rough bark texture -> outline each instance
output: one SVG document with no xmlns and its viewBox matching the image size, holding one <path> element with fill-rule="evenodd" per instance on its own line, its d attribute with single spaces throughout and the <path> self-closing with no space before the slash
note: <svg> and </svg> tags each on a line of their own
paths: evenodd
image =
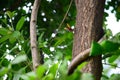
<svg viewBox="0 0 120 80">
<path fill-rule="evenodd" d="M 103 35 L 103 31 L 102 26 L 103 20 L 104 8 L 105 0 L 75 0 L 77 11 L 77 17 L 74 36 L 73 49 L 73 59 L 81 52 L 85 50 L 86 49 L 90 48 L 90 47 L 92 40 L 98 41 Z M 96 79 L 94 80 L 100 80 L 100 79 L 102 72 L 102 67 L 101 56 L 95 56 L 97 57 L 93 57 L 86 61 L 89 61 L 87 65 L 80 71 L 85 72 L 90 72 L 94 75 Z"/>
</svg>

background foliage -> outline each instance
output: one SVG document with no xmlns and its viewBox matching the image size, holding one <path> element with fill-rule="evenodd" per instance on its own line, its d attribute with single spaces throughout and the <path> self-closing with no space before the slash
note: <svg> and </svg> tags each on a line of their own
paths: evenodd
<svg viewBox="0 0 120 80">
<path fill-rule="evenodd" d="M 29 26 L 30 18 L 33 2 L 33 0 L 1 0 L 0 3 L 1 7 L 0 8 L 0 56 L 0 79 L 3 80 L 35 80 L 36 76 L 38 79 L 47 80 L 52 80 L 56 79 L 61 80 L 69 80 L 67 79 L 76 80 L 80 79 L 83 80 L 94 80 L 94 78 L 91 74 L 85 73 L 83 74 L 79 72 L 79 68 L 80 70 L 84 65 L 85 67 L 85 63 L 81 64 L 71 76 L 67 76 L 67 66 L 72 56 L 72 51 L 73 33 L 64 29 L 67 25 L 67 24 L 71 26 L 72 28 L 75 24 L 76 14 L 76 10 L 74 0 L 73 2 L 71 6 L 70 6 L 70 1 L 68 0 L 41 0 L 41 2 L 38 15 L 37 29 L 38 45 L 39 49 L 41 49 L 44 54 L 44 65 L 38 67 L 37 72 L 32 72 L 32 63 L 30 47 Z M 120 79 L 119 76 L 120 74 L 114 74 L 110 76 L 107 75 L 109 69 L 114 68 L 119 68 L 118 66 L 119 62 L 120 46 L 120 33 L 119 33 L 114 36 L 112 35 L 111 30 L 108 30 L 106 24 L 102 24 L 106 34 L 107 40 L 99 44 L 95 42 L 92 45 L 91 56 L 95 56 L 100 54 L 94 54 L 97 48 L 97 51 L 102 52 L 103 56 L 103 62 L 105 65 L 109 65 L 112 67 L 105 69 L 104 68 L 102 80 L 116 80 Z M 106 4 L 105 9 L 109 10 L 110 7 L 114 7 L 113 8 L 111 12 L 116 14 L 115 15 L 117 20 L 119 20 L 120 18 L 120 1 L 118 0 L 110 0 L 112 1 L 107 1 Z M 110 15 L 109 14 L 105 12 L 104 18 L 104 22 L 106 21 L 106 17 Z M 64 17 L 66 19 L 63 21 Z M 67 16 L 65 17 L 66 12 Z M 70 7 L 70 11 L 69 9 L 69 5 Z M 67 14 L 68 9 L 69 11 L 68 13 Z"/>
</svg>

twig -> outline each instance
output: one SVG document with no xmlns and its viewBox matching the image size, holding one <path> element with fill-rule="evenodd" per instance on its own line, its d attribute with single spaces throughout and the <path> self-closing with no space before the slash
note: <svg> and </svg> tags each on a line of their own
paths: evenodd
<svg viewBox="0 0 120 80">
<path fill-rule="evenodd" d="M 79 64 L 86 60 L 89 56 L 90 51 L 90 47 L 89 49 L 87 49 L 81 52 L 73 59 L 68 67 L 68 75 L 72 74 L 73 72 Z M 104 36 L 97 42 L 99 43 L 105 39 L 105 36 Z"/>
<path fill-rule="evenodd" d="M 33 68 L 35 72 L 36 69 L 38 65 L 39 67 L 40 61 L 40 56 L 38 50 L 37 43 L 37 39 L 36 28 L 37 16 L 40 3 L 41 0 L 35 0 L 33 6 L 32 12 L 31 15 L 30 28 L 30 39 L 31 47 L 31 51 L 33 63 Z"/>
<path fill-rule="evenodd" d="M 73 0 L 71 0 L 68 8 L 65 14 L 63 19 L 60 24 L 58 28 L 58 31 L 60 29 L 67 16 L 68 13 L 72 4 Z"/>
<path fill-rule="evenodd" d="M 112 66 L 116 68 L 120 68 L 120 66 L 119 66 L 112 64 L 106 63 L 102 63 L 105 65 L 107 65 Z"/>
<path fill-rule="evenodd" d="M 62 26 L 62 25 L 66 18 L 71 7 L 73 0 L 71 0 L 67 10 L 61 22 L 60 23 L 60 24 L 56 30 L 55 30 L 54 34 L 57 35 L 59 31 Z M 51 44 L 54 39 L 54 38 L 51 37 L 51 40 L 49 44 L 50 46 Z"/>
</svg>

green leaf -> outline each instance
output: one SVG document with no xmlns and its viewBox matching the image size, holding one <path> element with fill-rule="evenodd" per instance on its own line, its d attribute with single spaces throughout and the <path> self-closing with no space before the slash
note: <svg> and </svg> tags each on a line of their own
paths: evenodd
<svg viewBox="0 0 120 80">
<path fill-rule="evenodd" d="M 24 80 L 35 80 L 36 76 L 35 72 L 28 72 L 28 73 L 21 75 L 21 78 Z"/>
<path fill-rule="evenodd" d="M 81 77 L 81 80 L 95 80 L 92 74 L 88 73 L 83 73 Z"/>
<path fill-rule="evenodd" d="M 72 42 L 68 40 L 71 39 L 72 39 L 73 33 L 66 33 L 62 35 L 63 36 L 57 37 L 55 38 L 56 42 L 54 46 L 56 47 L 56 46 L 60 45 L 65 42 Z"/>
<path fill-rule="evenodd" d="M 110 63 L 113 63 L 119 56 L 118 55 L 114 55 L 112 56 L 108 59 L 109 64 Z"/>
<path fill-rule="evenodd" d="M 112 52 L 118 50 L 120 45 L 119 43 L 116 43 L 112 41 L 106 40 L 104 41 L 99 44 L 93 41 L 91 47 L 90 56 L 94 56 L 103 54 L 108 52 Z"/>
<path fill-rule="evenodd" d="M 10 19 L 15 15 L 15 11 L 11 12 L 12 11 L 6 11 L 6 13 L 9 17 Z"/>
<path fill-rule="evenodd" d="M 14 31 L 10 37 L 9 39 L 10 43 L 14 43 L 17 39 L 19 39 L 21 34 L 20 33 L 19 31 Z"/>
<path fill-rule="evenodd" d="M 3 75 L 7 73 L 9 69 L 5 67 L 4 67 L 0 69 L 0 76 L 5 76 Z"/>
<path fill-rule="evenodd" d="M 111 75 L 110 79 L 108 80 L 120 80 L 120 74 L 115 74 Z"/>
<path fill-rule="evenodd" d="M 61 65 L 60 65 L 58 70 L 61 75 L 60 76 L 61 80 L 67 80 L 65 79 L 67 75 L 67 65 L 68 65 L 66 60 L 65 60 L 63 61 L 62 61 Z"/>
<path fill-rule="evenodd" d="M 11 33 L 12 32 L 5 28 L 0 28 L 0 34 L 3 35 L 7 35 Z"/>
<path fill-rule="evenodd" d="M 1 43 L 7 40 L 8 38 L 9 40 L 10 35 L 7 35 L 0 38 L 0 43 Z"/>
<path fill-rule="evenodd" d="M 22 28 L 25 21 L 25 17 L 21 17 L 16 26 L 16 30 L 18 30 L 18 31 L 22 29 L 20 28 Z"/>
<path fill-rule="evenodd" d="M 2 22 L 6 25 L 4 26 L 7 26 L 7 19 L 6 18 L 4 19 L 0 19 L 1 21 Z"/>
<path fill-rule="evenodd" d="M 63 43 L 65 40 L 64 38 L 59 38 L 57 42 L 56 41 L 55 46 L 57 46 Z"/>
<path fill-rule="evenodd" d="M 21 74 L 25 73 L 26 72 L 25 68 L 26 70 L 26 67 L 23 67 L 19 69 L 21 70 L 17 71 Z"/>
<path fill-rule="evenodd" d="M 117 63 L 108 63 L 110 64 L 112 68 L 116 68 L 117 67 Z"/>
<path fill-rule="evenodd" d="M 46 67 L 42 65 L 40 66 L 36 69 L 36 73 L 39 79 L 40 79 L 44 76 L 46 69 Z"/>
<path fill-rule="evenodd" d="M 103 52 L 103 48 L 102 50 L 101 44 L 100 46 L 97 42 L 93 41 L 91 47 L 90 56 L 94 56 L 101 55 Z"/>
<path fill-rule="evenodd" d="M 6 66 L 7 67 L 9 65 L 10 61 L 9 60 L 5 58 L 0 58 L 2 59 L 0 63 L 1 63 L 2 66 Z"/>
<path fill-rule="evenodd" d="M 43 31 L 40 36 L 38 38 L 38 47 L 40 48 L 44 48 L 45 45 L 47 45 L 47 41 L 43 41 L 43 37 L 44 33 Z"/>
<path fill-rule="evenodd" d="M 44 32 L 42 32 L 40 36 L 38 38 L 38 42 L 41 42 L 44 34 Z"/>
<path fill-rule="evenodd" d="M 20 32 L 18 31 L 14 31 L 12 36 L 16 38 L 17 39 L 19 39 L 20 35 Z"/>
<path fill-rule="evenodd" d="M 110 39 L 115 42 L 120 43 L 120 32 L 118 33 L 114 36 Z"/>
<path fill-rule="evenodd" d="M 54 77 L 55 76 L 51 73 L 47 75 L 41 80 L 55 80 Z"/>
<path fill-rule="evenodd" d="M 57 64 L 53 64 L 50 68 L 50 71 L 49 72 L 53 74 L 55 77 L 56 73 L 56 72 L 58 68 L 58 62 Z"/>
<path fill-rule="evenodd" d="M 20 77 L 21 75 L 17 73 L 15 74 L 14 75 L 13 80 L 20 80 Z"/>
<path fill-rule="evenodd" d="M 13 44 L 16 40 L 16 38 L 14 37 L 10 37 L 9 40 L 9 42 Z"/>
<path fill-rule="evenodd" d="M 119 43 L 117 43 L 107 40 L 104 41 L 100 43 L 104 50 L 104 52 L 110 52 L 114 51 L 118 49 L 120 45 Z"/>
<path fill-rule="evenodd" d="M 112 31 L 109 29 L 107 29 L 106 32 L 106 36 L 108 37 L 112 36 Z"/>
<path fill-rule="evenodd" d="M 19 55 L 16 57 L 15 58 L 12 62 L 12 64 L 17 64 L 23 62 L 27 60 L 27 56 L 25 54 L 23 55 Z"/>
<path fill-rule="evenodd" d="M 82 80 L 80 78 L 81 77 L 81 72 L 80 72 L 80 69 L 79 70 L 75 70 L 73 74 L 70 75 L 65 77 L 67 77 L 67 79 L 64 79 L 64 80 Z M 63 79 L 62 80 L 63 80 Z"/>
<path fill-rule="evenodd" d="M 112 52 L 107 52 L 107 53 L 103 55 L 103 59 L 106 59 L 104 58 L 110 57 L 111 58 L 112 57 L 112 60 L 113 58 L 112 56 L 114 56 L 114 57 L 117 56 L 119 57 L 120 53 L 120 49 L 117 50 Z M 118 57 L 116 57 L 116 58 L 117 58 Z"/>
<path fill-rule="evenodd" d="M 47 54 L 51 54 L 53 53 L 49 50 L 51 49 L 46 48 L 42 48 L 43 52 Z"/>
<path fill-rule="evenodd" d="M 102 75 L 101 80 L 109 80 L 109 77 L 103 74 Z"/>
<path fill-rule="evenodd" d="M 77 68 L 79 70 L 80 70 L 84 67 L 85 67 L 88 62 L 84 62 L 80 64 Z"/>
</svg>

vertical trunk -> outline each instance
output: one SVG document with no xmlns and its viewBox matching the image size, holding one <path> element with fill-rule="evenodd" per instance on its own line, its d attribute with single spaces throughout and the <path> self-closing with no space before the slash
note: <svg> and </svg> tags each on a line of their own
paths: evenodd
<svg viewBox="0 0 120 80">
<path fill-rule="evenodd" d="M 76 55 L 77 56 L 80 52 L 85 50 L 86 49 L 90 48 L 91 42 L 93 40 L 98 41 L 103 35 L 103 31 L 102 26 L 103 20 L 104 8 L 105 0 L 75 0 L 77 10 L 77 14 L 76 23 L 74 36 L 73 49 L 73 57 L 74 59 Z M 102 67 L 101 56 L 95 56 L 97 57 L 93 57 L 88 60 L 88 62 L 87 66 L 86 66 L 80 71 L 85 72 L 89 72 L 91 73 L 95 76 L 96 80 L 100 80 L 100 79 L 102 72 Z"/>
</svg>

